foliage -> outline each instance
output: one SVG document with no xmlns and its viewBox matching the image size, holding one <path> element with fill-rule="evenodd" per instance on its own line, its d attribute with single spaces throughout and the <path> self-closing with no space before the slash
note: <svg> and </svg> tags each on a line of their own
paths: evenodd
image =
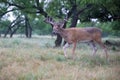
<svg viewBox="0 0 120 80">
<path fill-rule="evenodd" d="M 10 21 L 8 20 L 4 21 L 0 21 L 0 33 L 4 33 L 7 27 L 6 26 L 10 24 Z"/>
<path fill-rule="evenodd" d="M 25 0 L 27 1 L 21 0 L 1 0 L 0 3 L 0 23 L 2 23 L 0 29 L 2 32 L 7 31 L 8 27 L 12 22 L 9 17 L 11 17 L 10 16 L 9 12 L 10 14 L 11 12 L 14 17 L 15 18 L 19 16 L 20 16 L 26 20 L 25 17 L 27 17 L 28 21 L 27 20 L 28 24 L 25 25 L 25 21 L 21 22 L 20 24 L 16 24 L 16 26 L 22 26 L 20 27 L 19 27 L 17 32 L 15 33 L 23 33 L 27 32 L 25 27 L 29 26 L 30 30 L 31 30 L 30 26 L 31 24 L 33 32 L 33 33 L 44 34 L 49 34 L 51 30 L 51 27 L 43 22 L 44 17 L 51 16 L 57 19 L 54 20 L 63 19 L 66 15 L 66 14 L 70 12 L 69 16 L 69 20 L 71 20 L 72 21 L 68 24 L 66 24 L 71 26 L 74 22 L 75 15 L 77 14 L 79 21 L 80 19 L 81 23 L 83 22 L 91 22 L 91 18 L 97 18 L 101 24 L 107 26 L 111 25 L 110 26 L 109 28 L 103 27 L 109 30 L 114 30 L 112 31 L 114 35 L 117 34 L 119 34 L 119 22 L 120 16 L 119 11 L 120 13 L 120 6 L 119 0 L 105 0 L 107 1 L 101 0 Z M 84 9 L 87 5 L 91 5 L 90 7 L 83 11 L 80 10 Z M 81 14 L 78 15 L 78 13 L 79 13 Z M 37 18 L 38 20 L 35 19 Z M 109 24 L 111 23 L 112 25 Z M 12 33 L 15 31 L 11 32 Z M 101 28 L 103 28 L 102 26 Z M 14 30 L 16 30 L 15 28 Z M 30 22 L 30 25 L 29 24 Z M 108 22 L 108 25 L 107 24 Z M 29 34 L 29 31 L 28 32 Z"/>
<path fill-rule="evenodd" d="M 51 26 L 43 22 L 43 18 L 41 17 L 39 20 L 37 17 L 37 20 L 32 20 L 31 23 L 32 27 L 33 25 L 33 34 L 46 35 L 51 34 L 52 28 Z"/>
</svg>

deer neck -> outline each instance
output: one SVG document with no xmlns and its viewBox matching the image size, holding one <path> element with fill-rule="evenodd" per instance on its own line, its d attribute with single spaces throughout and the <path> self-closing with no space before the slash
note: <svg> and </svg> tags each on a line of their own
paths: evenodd
<svg viewBox="0 0 120 80">
<path fill-rule="evenodd" d="M 67 34 L 67 33 L 64 28 L 60 28 L 59 31 L 60 36 L 64 38 L 66 38 Z"/>
</svg>

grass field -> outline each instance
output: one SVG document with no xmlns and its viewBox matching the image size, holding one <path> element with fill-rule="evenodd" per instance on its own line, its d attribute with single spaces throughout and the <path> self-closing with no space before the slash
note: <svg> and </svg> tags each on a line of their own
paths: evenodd
<svg viewBox="0 0 120 80">
<path fill-rule="evenodd" d="M 76 51 L 76 56 L 75 60 L 69 59 L 64 58 L 63 52 L 62 48 L 51 48 L 54 46 L 54 42 L 55 38 L 50 37 L 46 36 L 47 37 L 35 37 L 31 39 L 21 38 L 1 38 L 0 41 L 0 80 L 120 80 L 120 51 L 108 50 L 109 56 L 109 61 L 110 62 L 106 61 L 104 51 L 103 53 L 102 49 L 99 49 L 96 55 L 97 56 L 92 56 L 92 51 L 90 47 L 89 47 L 85 44 L 78 44 Z M 71 47 L 67 49 L 67 52 L 70 57 L 71 55 Z"/>
</svg>

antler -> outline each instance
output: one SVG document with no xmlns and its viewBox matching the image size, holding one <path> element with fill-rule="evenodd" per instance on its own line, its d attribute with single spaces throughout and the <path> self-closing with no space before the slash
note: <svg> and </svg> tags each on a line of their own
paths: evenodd
<svg viewBox="0 0 120 80">
<path fill-rule="evenodd" d="M 61 27 L 63 27 L 66 22 L 67 22 L 68 18 L 67 14 L 64 19 L 65 20 L 61 20 L 57 22 L 54 21 L 52 17 L 49 17 L 49 16 L 45 18 L 44 22 L 51 24 L 52 26 L 57 25 Z"/>
<path fill-rule="evenodd" d="M 64 19 L 59 21 L 58 24 L 59 25 L 61 26 L 59 27 L 63 27 L 68 20 L 67 14 Z"/>
<path fill-rule="evenodd" d="M 44 22 L 48 23 L 52 25 L 56 24 L 55 23 L 55 22 L 52 17 L 47 16 L 49 17 L 45 18 Z"/>
</svg>

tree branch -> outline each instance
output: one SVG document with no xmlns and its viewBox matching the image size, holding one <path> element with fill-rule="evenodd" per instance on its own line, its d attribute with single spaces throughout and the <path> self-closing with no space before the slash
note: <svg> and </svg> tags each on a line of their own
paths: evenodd
<svg viewBox="0 0 120 80">
<path fill-rule="evenodd" d="M 86 7 L 78 11 L 77 15 L 79 15 L 85 10 L 89 8 L 91 8 L 92 4 L 88 4 Z"/>
<path fill-rule="evenodd" d="M 35 0 L 37 8 L 38 6 L 39 8 L 39 0 Z"/>
<path fill-rule="evenodd" d="M 25 9 L 25 7 L 18 5 L 14 3 L 11 3 L 7 1 L 4 2 L 8 4 L 11 6 L 15 6 L 21 9 Z"/>
<path fill-rule="evenodd" d="M 13 9 L 8 11 L 7 11 L 1 14 L 0 13 L 0 18 L 6 14 L 13 11 L 18 10 L 20 9 Z"/>
<path fill-rule="evenodd" d="M 49 16 L 48 15 L 43 9 L 42 7 L 32 6 L 37 9 L 36 13 L 40 13 L 41 14 L 45 17 Z"/>
</svg>

